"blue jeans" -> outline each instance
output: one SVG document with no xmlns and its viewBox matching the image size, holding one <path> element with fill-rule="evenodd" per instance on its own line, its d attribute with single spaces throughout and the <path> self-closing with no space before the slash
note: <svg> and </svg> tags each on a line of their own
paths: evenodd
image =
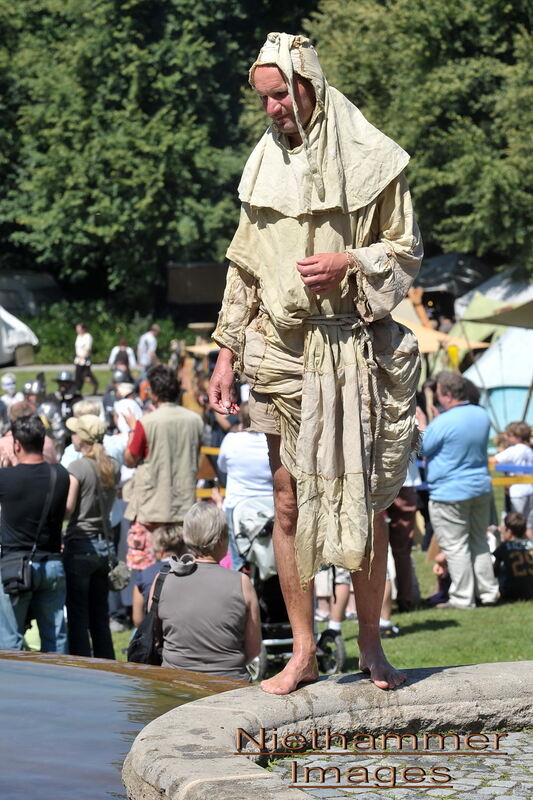
<svg viewBox="0 0 533 800">
<path fill-rule="evenodd" d="M 12 605 L 9 597 L 4 591 L 2 584 L 0 580 L 0 650 L 4 650 L 9 649 L 18 650 L 22 649 L 23 637 L 19 634 L 16 619 L 14 615 Z"/>
<path fill-rule="evenodd" d="M 114 659 L 115 655 L 109 624 L 108 595 L 108 545 L 104 538 L 92 539 L 87 536 L 86 540 L 78 539 L 66 540 L 64 554 L 64 560 L 67 584 L 67 594 L 66 598 L 70 654 L 74 655 Z"/>
<path fill-rule="evenodd" d="M 245 562 L 238 549 L 235 540 L 233 521 L 233 509 L 225 509 L 225 512 L 228 530 L 228 545 L 231 561 L 231 566 L 232 570 L 238 570 L 243 566 Z"/>
<path fill-rule="evenodd" d="M 32 567 L 32 591 L 20 593 L 12 604 L 12 608 L 17 627 L 17 643 L 15 649 L 22 649 L 26 621 L 29 616 L 36 619 L 40 635 L 42 652 L 55 652 L 64 654 L 68 653 L 66 630 L 64 615 L 65 595 L 65 574 L 61 557 L 57 555 L 45 561 L 33 562 Z"/>
</svg>

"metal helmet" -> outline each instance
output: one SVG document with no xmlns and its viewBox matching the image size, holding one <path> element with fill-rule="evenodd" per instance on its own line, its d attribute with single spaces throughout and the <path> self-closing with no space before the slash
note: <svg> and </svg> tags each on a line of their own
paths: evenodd
<svg viewBox="0 0 533 800">
<path fill-rule="evenodd" d="M 59 384 L 59 382 L 70 383 L 74 383 L 75 379 L 73 373 L 67 370 L 63 370 L 58 373 L 55 379 Z"/>
<path fill-rule="evenodd" d="M 121 383 L 128 382 L 129 376 L 127 372 L 118 369 L 113 371 L 112 376 L 112 383 Z"/>
<path fill-rule="evenodd" d="M 25 396 L 32 395 L 41 395 L 45 393 L 46 388 L 44 382 L 38 379 L 34 380 L 25 382 L 23 386 L 23 393 Z"/>
</svg>

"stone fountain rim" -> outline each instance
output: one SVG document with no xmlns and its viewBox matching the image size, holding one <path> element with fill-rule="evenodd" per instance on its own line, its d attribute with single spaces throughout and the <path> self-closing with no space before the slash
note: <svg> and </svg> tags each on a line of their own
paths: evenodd
<svg viewBox="0 0 533 800">
<path fill-rule="evenodd" d="M 266 757 L 236 751 L 235 734 L 239 728 L 258 740 L 261 729 L 265 729 L 267 742 L 275 730 L 279 738 L 288 733 L 298 733 L 310 737 L 313 729 L 348 734 L 356 732 L 365 733 L 471 732 L 521 729 L 531 725 L 533 702 L 533 660 L 437 668 L 406 670 L 407 684 L 392 692 L 379 691 L 364 675 L 341 675 L 322 679 L 287 696 L 271 696 L 254 687 L 245 687 L 204 698 L 178 707 L 153 721 L 139 733 L 124 763 L 123 778 L 130 800 L 209 800 L 216 792 L 217 800 L 263 800 L 274 797 L 278 800 L 309 800 L 309 795 L 298 789 L 290 789 L 279 777 L 260 766 Z"/>
</svg>

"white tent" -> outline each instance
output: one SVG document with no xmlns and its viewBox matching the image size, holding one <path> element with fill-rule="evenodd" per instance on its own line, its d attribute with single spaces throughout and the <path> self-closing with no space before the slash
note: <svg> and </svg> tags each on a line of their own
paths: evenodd
<svg viewBox="0 0 533 800">
<path fill-rule="evenodd" d="M 37 337 L 29 327 L 23 322 L 0 306 L 0 365 L 5 365 L 13 362 L 20 363 L 31 363 L 32 348 L 36 346 L 39 341 Z"/>
<path fill-rule="evenodd" d="M 522 420 L 529 397 L 529 390 L 533 380 L 533 329 L 509 328 L 469 369 L 465 371 L 464 376 L 472 381 L 482 392 L 482 404 L 487 408 L 493 425 L 496 430 L 503 430 L 508 423 Z M 530 402 L 525 421 L 533 425 L 533 402 Z"/>
<path fill-rule="evenodd" d="M 475 293 L 478 292 L 491 300 L 496 301 L 503 306 L 508 303 L 515 305 L 521 304 L 533 299 L 533 283 L 524 281 L 515 281 L 513 269 L 502 273 L 498 273 L 480 285 L 476 287 L 464 295 L 455 300 L 455 314 L 457 319 L 461 319 L 473 298 Z"/>
</svg>

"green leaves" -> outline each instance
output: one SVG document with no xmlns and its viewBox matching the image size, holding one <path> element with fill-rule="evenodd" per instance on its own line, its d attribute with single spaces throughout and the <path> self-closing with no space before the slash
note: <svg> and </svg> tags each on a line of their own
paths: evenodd
<svg viewBox="0 0 533 800">
<path fill-rule="evenodd" d="M 533 271 L 530 224 L 533 189 L 533 159 L 530 146 L 533 110 L 533 90 L 531 85 L 532 41 L 528 32 L 531 10 L 526 0 L 499 4 L 483 0 L 322 0 L 308 27 L 317 45 L 329 82 L 347 94 L 375 124 L 399 142 L 413 156 L 408 172 L 424 239 L 428 249 L 465 250 L 498 262 L 517 263 Z"/>
<path fill-rule="evenodd" d="M 240 15 L 240 3 L 211 0 L 121 3 L 103 0 L 89 9 L 86 3 L 20 0 L 15 14 L 5 1 L 0 7 L 12 24 L 8 57 L 0 59 L 6 81 L 17 87 L 18 95 L 10 98 L 17 142 L 15 158 L 4 166 L 7 178 L 0 196 L 0 215 L 8 227 L 10 244 L 31 251 L 39 262 L 56 266 L 62 276 L 76 281 L 99 270 L 100 286 L 124 292 L 126 298 L 147 297 L 146 279 L 160 283 L 167 261 L 219 258 L 238 214 L 233 189 L 242 165 L 242 154 L 232 155 L 239 145 L 230 99 L 231 80 L 240 82 L 246 73 L 246 58 L 220 21 L 222 13 L 228 25 Z"/>
</svg>

